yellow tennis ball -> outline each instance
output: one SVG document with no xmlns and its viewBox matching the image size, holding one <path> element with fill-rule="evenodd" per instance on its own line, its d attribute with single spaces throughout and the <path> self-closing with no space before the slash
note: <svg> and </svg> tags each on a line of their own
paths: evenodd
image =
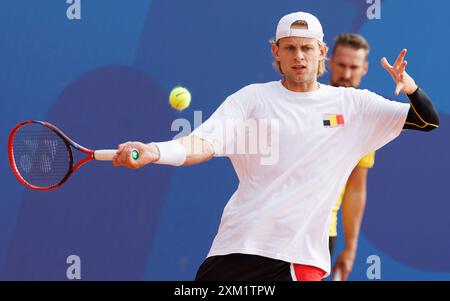
<svg viewBox="0 0 450 301">
<path fill-rule="evenodd" d="M 175 87 L 171 92 L 169 96 L 169 101 L 171 106 L 176 109 L 178 110 L 182 110 L 186 108 L 190 105 L 191 97 L 190 91 L 183 87 Z"/>
</svg>

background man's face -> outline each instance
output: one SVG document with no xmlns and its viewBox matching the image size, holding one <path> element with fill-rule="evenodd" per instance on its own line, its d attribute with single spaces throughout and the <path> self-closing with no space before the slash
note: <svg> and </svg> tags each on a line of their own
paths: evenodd
<svg viewBox="0 0 450 301">
<path fill-rule="evenodd" d="M 363 76 L 367 73 L 368 63 L 366 60 L 366 49 L 360 49 L 357 50 L 349 46 L 340 46 L 342 45 L 336 47 L 335 52 L 331 57 L 329 67 L 331 74 L 331 85 L 336 86 L 352 87 L 357 88 L 359 85 Z"/>
</svg>

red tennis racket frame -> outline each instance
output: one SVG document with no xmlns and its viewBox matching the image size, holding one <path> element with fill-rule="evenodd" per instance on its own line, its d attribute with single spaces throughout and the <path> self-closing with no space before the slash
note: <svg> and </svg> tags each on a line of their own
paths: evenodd
<svg viewBox="0 0 450 301">
<path fill-rule="evenodd" d="M 27 187 L 31 189 L 37 190 L 44 191 L 52 190 L 61 186 L 70 176 L 74 172 L 83 165 L 90 161 L 94 160 L 94 151 L 84 147 L 76 143 L 67 136 L 59 129 L 55 126 L 47 122 L 43 121 L 34 120 L 30 120 L 21 123 L 15 126 L 10 133 L 8 140 L 8 153 L 9 163 L 13 173 L 20 183 Z M 22 127 L 32 123 L 41 124 L 49 128 L 55 132 L 58 136 L 62 138 L 66 145 L 70 156 L 70 163 L 69 170 L 62 180 L 57 184 L 47 187 L 41 187 L 33 185 L 27 182 L 20 174 L 17 169 L 14 158 L 14 154 L 13 145 L 15 133 Z M 72 147 L 82 152 L 87 155 L 86 157 L 74 165 L 73 162 L 73 158 Z"/>
</svg>

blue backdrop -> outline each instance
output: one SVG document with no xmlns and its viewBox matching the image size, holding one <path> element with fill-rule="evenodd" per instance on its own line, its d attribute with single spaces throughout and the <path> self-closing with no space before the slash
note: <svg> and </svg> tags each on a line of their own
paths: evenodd
<svg viewBox="0 0 450 301">
<path fill-rule="evenodd" d="M 0 279 L 17 280 L 66 280 L 67 256 L 78 255 L 81 259 L 81 275 L 83 280 L 191 280 L 207 253 L 217 228 L 224 205 L 237 186 L 237 178 L 228 159 L 216 159 L 198 166 L 174 168 L 163 166 L 150 166 L 137 171 L 118 169 L 107 163 L 97 162 L 86 165 L 57 191 L 41 192 L 27 190 L 16 181 L 8 166 L 6 144 L 8 133 L 16 123 L 30 119 L 47 120 L 57 125 L 73 139 L 88 147 L 111 148 L 126 140 L 154 141 L 172 139 L 179 131 L 171 131 L 171 123 L 178 118 L 189 119 L 194 126 L 194 111 L 202 111 L 203 119 L 207 118 L 229 94 L 250 83 L 274 80 L 280 78 L 272 68 L 269 38 L 274 36 L 276 24 L 281 16 L 297 10 L 310 11 L 319 17 L 325 30 L 325 40 L 331 46 L 336 35 L 342 32 L 360 32 L 371 42 L 370 68 L 361 86 L 396 100 L 406 101 L 405 96 L 395 97 L 392 79 L 379 65 L 380 58 L 385 55 L 392 61 L 402 48 L 408 48 L 408 71 L 433 99 L 441 115 L 441 128 L 431 133 L 405 132 L 397 140 L 377 152 L 375 167 L 370 171 L 368 201 L 355 266 L 350 280 L 367 280 L 367 256 L 376 255 L 381 258 L 381 280 L 450 280 L 450 227 L 447 179 L 449 160 L 446 154 L 450 106 L 443 91 L 450 62 L 445 52 L 449 45 L 446 31 L 450 24 L 450 1 L 384 0 L 381 4 L 381 19 L 368 20 L 366 12 L 370 5 L 364 0 L 266 0 L 225 1 L 213 0 L 138 0 L 80 1 L 81 19 L 69 20 L 65 11 L 72 5 L 63 0 L 23 1 L 3 0 L 0 7 L 0 135 L 3 146 L 0 151 Z M 191 106 L 180 113 L 168 108 L 168 92 L 176 85 L 188 86 L 194 96 Z M 327 84 L 328 74 L 319 80 Z M 342 249 L 342 228 L 338 246 Z"/>
</svg>

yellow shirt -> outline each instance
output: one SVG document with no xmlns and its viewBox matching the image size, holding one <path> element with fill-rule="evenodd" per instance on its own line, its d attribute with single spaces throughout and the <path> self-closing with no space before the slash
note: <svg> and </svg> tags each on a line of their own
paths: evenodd
<svg viewBox="0 0 450 301">
<path fill-rule="evenodd" d="M 340 195 L 337 202 L 333 208 L 332 213 L 329 231 L 329 236 L 337 236 L 338 211 L 339 211 L 345 191 L 345 186 L 344 188 Z M 357 165 L 361 167 L 372 168 L 374 164 L 375 156 L 375 152 L 371 152 L 362 158 Z"/>
</svg>

